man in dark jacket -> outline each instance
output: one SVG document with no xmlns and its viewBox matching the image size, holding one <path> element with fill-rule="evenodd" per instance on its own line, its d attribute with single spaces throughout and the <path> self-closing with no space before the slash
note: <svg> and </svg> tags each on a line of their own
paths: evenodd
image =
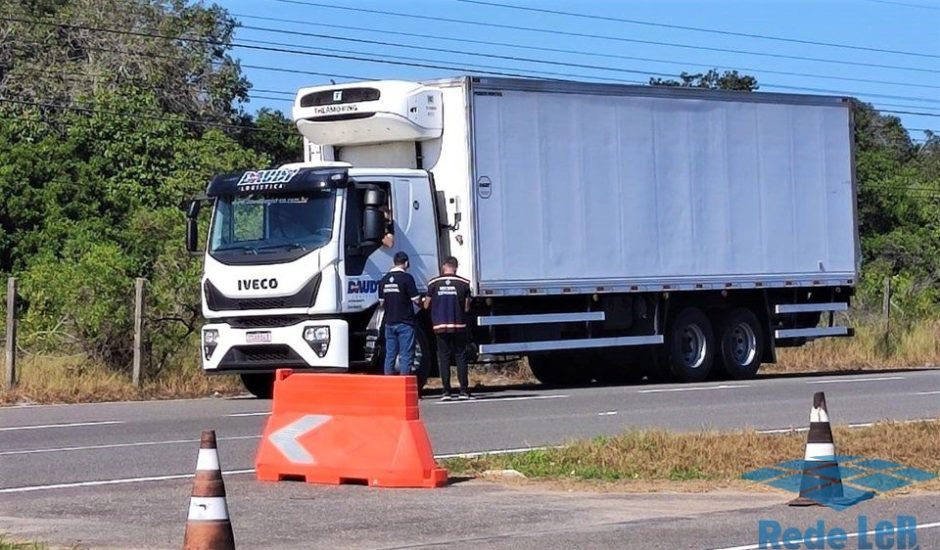
<svg viewBox="0 0 940 550">
<path fill-rule="evenodd" d="M 384 370 L 385 375 L 394 375 L 396 358 L 398 359 L 398 368 L 401 375 L 411 374 L 415 343 L 415 305 L 420 299 L 414 278 L 406 272 L 409 267 L 409 259 L 406 253 L 400 251 L 394 255 L 394 267 L 384 276 L 379 285 L 379 301 L 383 304 L 385 313 L 385 336 L 386 348 Z"/>
<path fill-rule="evenodd" d="M 470 293 L 469 281 L 456 275 L 458 263 L 455 257 L 448 257 L 444 262 L 442 268 L 442 276 L 432 279 L 428 283 L 428 295 L 423 306 L 430 308 L 433 328 L 436 338 L 439 369 L 443 388 L 442 400 L 451 400 L 453 396 L 450 381 L 450 368 L 452 358 L 456 364 L 460 390 L 459 399 L 472 399 L 468 386 L 468 368 L 466 358 L 467 336 L 467 313 L 469 309 Z"/>
</svg>

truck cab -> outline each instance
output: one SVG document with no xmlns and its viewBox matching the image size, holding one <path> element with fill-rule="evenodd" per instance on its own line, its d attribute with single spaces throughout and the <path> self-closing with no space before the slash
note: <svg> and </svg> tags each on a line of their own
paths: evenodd
<svg viewBox="0 0 940 550">
<path fill-rule="evenodd" d="M 247 389 L 260 397 L 269 397 L 275 368 L 326 371 L 370 370 L 378 367 L 376 336 L 382 321 L 378 307 L 378 282 L 392 266 L 393 253 L 404 250 L 410 257 L 410 271 L 423 293 L 427 280 L 439 274 L 442 235 L 447 232 L 446 212 L 440 213 L 433 178 L 415 157 L 418 140 L 440 137 L 440 124 L 427 109 L 418 111 L 416 97 L 427 91 L 412 83 L 390 82 L 369 89 L 335 87 L 300 90 L 294 115 L 306 140 L 305 162 L 219 175 L 210 180 L 204 199 L 189 206 L 189 248 L 197 249 L 196 221 L 201 203 L 212 205 L 202 281 L 202 363 L 206 373 L 240 374 Z M 415 370 L 423 379 L 431 371 L 429 331 L 419 330 Z M 341 146 L 366 164 L 385 164 L 378 168 L 360 167 L 335 158 Z M 382 139 L 388 147 L 374 143 Z"/>
</svg>

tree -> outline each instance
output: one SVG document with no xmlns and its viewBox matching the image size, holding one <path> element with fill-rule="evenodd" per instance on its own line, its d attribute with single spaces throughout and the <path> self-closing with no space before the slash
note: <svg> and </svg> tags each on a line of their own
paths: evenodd
<svg viewBox="0 0 940 550">
<path fill-rule="evenodd" d="M 302 160 L 302 153 L 303 141 L 301 135 L 290 119 L 280 112 L 265 107 L 259 110 L 254 117 L 244 117 L 244 123 L 252 125 L 252 129 L 241 130 L 238 139 L 243 146 L 259 151 L 263 151 L 272 157 L 273 165 L 279 165 L 290 162 L 296 162 Z"/>
<path fill-rule="evenodd" d="M 38 103 L 75 105 L 102 91 L 116 92 L 130 87 L 148 90 L 155 95 L 162 110 L 206 121 L 231 121 L 236 114 L 235 103 L 247 99 L 248 84 L 237 63 L 229 54 L 235 22 L 223 9 L 215 5 L 208 7 L 179 0 L 5 0 L 4 15 L 19 21 L 0 21 L 0 90 L 7 98 Z"/>
<path fill-rule="evenodd" d="M 713 89 L 748 91 L 756 91 L 759 87 L 756 77 L 746 75 L 741 75 L 736 71 L 725 71 L 721 74 L 714 68 L 704 73 L 692 73 L 682 72 L 678 80 L 654 77 L 649 79 L 649 84 L 655 86 L 689 87 Z"/>
</svg>

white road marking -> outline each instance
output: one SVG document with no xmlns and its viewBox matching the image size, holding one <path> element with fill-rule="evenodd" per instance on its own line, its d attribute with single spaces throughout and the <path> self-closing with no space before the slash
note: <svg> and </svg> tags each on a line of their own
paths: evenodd
<svg viewBox="0 0 940 550">
<path fill-rule="evenodd" d="M 940 394 L 940 391 L 929 391 L 925 392 L 918 392 L 914 395 L 935 395 Z"/>
<path fill-rule="evenodd" d="M 59 424 L 34 425 L 26 426 L 8 427 L 0 428 L 0 432 L 7 431 L 14 431 L 31 430 L 46 429 L 63 428 L 89 426 L 109 425 L 124 424 L 124 421 L 97 421 L 95 422 L 67 423 Z"/>
<path fill-rule="evenodd" d="M 141 442 L 121 443 L 66 447 L 37 449 L 27 450 L 5 451 L 0 452 L 0 456 L 20 455 L 50 453 L 119 448 L 180 444 L 199 443 L 200 439 L 180 439 L 176 440 L 148 441 Z M 260 439 L 261 436 L 235 436 L 231 437 L 219 437 L 217 441 L 256 439 Z"/>
<path fill-rule="evenodd" d="M 264 411 L 260 412 L 238 413 L 225 415 L 228 417 L 241 417 L 264 416 L 268 416 L 271 414 L 270 411 Z"/>
<path fill-rule="evenodd" d="M 192 479 L 195 473 L 181 474 L 141 477 L 52 484 L 5 488 L 0 488 L 0 494 L 34 492 L 48 490 L 91 487 L 171 480 Z M 486 455 L 511 454 L 556 448 L 560 448 L 562 446 L 543 446 L 541 447 L 531 447 L 493 450 L 473 452 L 435 455 L 434 459 L 465 458 L 473 458 Z M 224 476 L 247 474 L 255 473 L 255 469 L 246 469 L 223 471 Z"/>
<path fill-rule="evenodd" d="M 805 432 L 809 430 L 808 426 L 798 428 L 785 428 L 777 429 L 757 430 L 757 433 L 766 434 L 772 434 L 798 432 Z M 937 422 L 939 419 L 929 418 L 923 418 L 925 419 L 902 420 L 897 420 L 892 422 L 899 424 L 906 424 L 926 422 Z M 877 423 L 870 422 L 866 423 L 854 423 L 845 425 L 845 427 L 852 428 L 861 428 L 874 426 Z"/>
<path fill-rule="evenodd" d="M 827 384 L 840 383 L 863 382 L 885 381 L 896 380 L 903 380 L 907 378 L 900 376 L 892 376 L 890 377 L 877 377 L 855 378 L 849 378 L 829 380 L 806 381 L 806 384 Z"/>
<path fill-rule="evenodd" d="M 561 444 L 554 446 L 546 446 L 530 447 L 506 449 L 472 452 L 435 455 L 434 459 L 468 458 L 474 458 L 487 455 L 516 454 L 531 451 L 562 448 Z"/>
<path fill-rule="evenodd" d="M 807 427 L 802 427 L 800 428 L 788 428 L 776 429 L 758 430 L 757 433 L 764 434 L 774 434 L 789 433 L 806 432 L 810 429 Z"/>
<path fill-rule="evenodd" d="M 22 493 L 56 489 L 89 487 L 159 481 L 185 479 L 193 478 L 195 474 L 186 474 L 155 476 L 92 481 L 18 487 L 0 489 L 0 494 L 15 493 Z M 255 469 L 238 470 L 224 471 L 222 475 L 235 475 L 253 473 Z"/>
<path fill-rule="evenodd" d="M 475 403 L 499 403 L 511 401 L 538 400 L 549 399 L 566 398 L 570 395 L 553 394 L 551 395 L 545 395 L 523 396 L 501 398 L 497 397 L 487 397 L 465 400 L 455 399 L 448 401 L 437 401 L 436 404 L 441 405 L 449 405 Z"/>
<path fill-rule="evenodd" d="M 605 411 L 607 412 L 602 412 L 598 413 L 598 416 L 610 416 L 617 415 L 618 413 L 618 411 Z"/>
<path fill-rule="evenodd" d="M 810 542 L 814 543 L 823 541 L 827 542 L 835 537 L 831 535 L 817 538 L 796 540 L 788 540 L 788 547 L 790 544 L 802 546 L 805 542 Z M 753 544 L 740 546 L 720 548 L 715 550 L 758 550 L 762 548 L 768 548 L 767 544 Z M 839 533 L 839 537 L 844 537 L 850 539 L 857 538 L 862 534 L 871 535 L 886 531 L 870 530 L 863 532 L 857 532 L 845 534 Z M 940 527 L 940 521 L 935 523 L 919 524 L 913 530 L 919 530 Z M 898 528 L 886 532 L 895 533 L 899 533 Z M 910 528 L 900 530 L 902 532 L 910 531 Z"/>
<path fill-rule="evenodd" d="M 646 394 L 644 393 L 662 393 L 675 392 L 698 391 L 716 390 L 733 389 L 750 387 L 750 385 L 742 384 L 739 385 L 733 384 L 728 385 L 706 386 L 659 389 L 640 390 L 636 393 Z"/>
</svg>

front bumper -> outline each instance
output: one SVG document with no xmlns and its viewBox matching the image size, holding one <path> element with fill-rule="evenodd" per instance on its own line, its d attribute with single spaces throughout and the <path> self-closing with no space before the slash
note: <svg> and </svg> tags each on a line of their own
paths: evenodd
<svg viewBox="0 0 940 550">
<path fill-rule="evenodd" d="M 349 346 L 348 325 L 346 321 L 337 319 L 310 319 L 289 326 L 279 327 L 235 328 L 226 323 L 208 324 L 203 327 L 201 351 L 203 368 L 206 373 L 246 373 L 272 371 L 278 368 L 289 368 L 323 370 L 349 370 Z M 325 356 L 319 357 L 303 337 L 306 327 L 328 326 L 330 330 L 330 341 Z M 206 330 L 219 331 L 215 346 L 207 356 Z M 271 333 L 264 343 L 249 342 L 249 333 Z"/>
</svg>

